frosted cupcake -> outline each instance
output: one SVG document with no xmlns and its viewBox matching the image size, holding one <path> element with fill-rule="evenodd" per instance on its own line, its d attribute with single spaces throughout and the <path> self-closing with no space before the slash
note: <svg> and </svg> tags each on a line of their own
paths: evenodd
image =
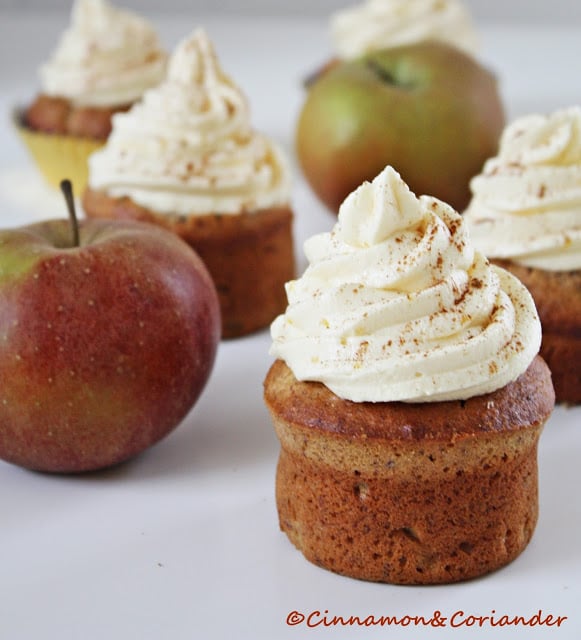
<svg viewBox="0 0 581 640">
<path fill-rule="evenodd" d="M 177 47 L 170 60 L 167 78 L 160 86 L 147 92 L 142 101 L 126 113 L 115 116 L 112 133 L 105 147 L 90 158 L 89 187 L 82 200 L 87 217 L 125 218 L 154 222 L 177 233 L 199 253 L 214 279 L 220 298 L 224 337 L 240 336 L 267 326 L 286 306 L 284 283 L 294 276 L 294 261 L 289 171 L 286 159 L 273 141 L 252 128 L 247 100 L 218 62 L 213 45 L 203 30 L 197 30 Z"/>
<path fill-rule="evenodd" d="M 335 49 L 341 59 L 353 59 L 375 50 L 412 44 L 428 40 L 435 40 L 457 47 L 469 55 L 476 55 L 479 40 L 471 17 L 462 3 L 457 0 L 367 0 L 359 4 L 337 12 L 331 16 L 331 34 Z"/>
<path fill-rule="evenodd" d="M 40 92 L 32 104 L 22 112 L 17 113 L 18 129 L 47 181 L 56 186 L 64 177 L 74 181 L 78 193 L 85 187 L 87 175 L 86 157 L 103 144 L 111 130 L 111 119 L 113 114 L 127 109 L 140 98 L 145 90 L 158 84 L 164 76 L 167 56 L 162 49 L 155 31 L 145 20 L 131 12 L 114 7 L 105 0 L 77 0 L 73 6 L 70 25 L 61 38 L 50 60 L 40 68 Z"/>
<path fill-rule="evenodd" d="M 402 584 L 448 583 L 475 577 L 505 566 L 522 552 L 533 534 L 537 517 L 537 441 L 555 402 L 549 370 L 537 353 L 542 333 L 532 297 L 513 275 L 492 265 L 471 246 L 463 219 L 445 203 L 428 196 L 416 197 L 390 166 L 370 183 L 365 183 L 344 200 L 333 232 L 313 236 L 304 246 L 310 264 L 301 278 L 287 284 L 288 308 L 272 325 L 272 355 L 277 357 L 265 380 L 265 397 L 281 446 L 275 488 L 280 527 L 308 559 L 327 569 L 355 578 Z"/>
<path fill-rule="evenodd" d="M 374 52 L 389 48 L 411 45 L 429 41 L 435 41 L 457 48 L 467 55 L 475 57 L 479 48 L 479 38 L 470 14 L 459 0 L 366 0 L 358 4 L 339 10 L 330 16 L 330 32 L 333 48 L 333 54 L 327 62 L 305 79 L 305 85 L 310 85 L 328 70 L 343 61 L 350 61 Z"/>
<path fill-rule="evenodd" d="M 581 108 L 573 107 L 545 115 L 531 115 L 520 118 L 508 126 L 503 134 L 498 155 L 487 161 L 481 174 L 471 181 L 473 197 L 465 215 L 475 245 L 496 263 L 511 271 L 528 287 L 535 301 L 543 328 L 542 355 L 551 369 L 558 402 L 577 404 L 581 402 L 581 252 Z"/>
</svg>

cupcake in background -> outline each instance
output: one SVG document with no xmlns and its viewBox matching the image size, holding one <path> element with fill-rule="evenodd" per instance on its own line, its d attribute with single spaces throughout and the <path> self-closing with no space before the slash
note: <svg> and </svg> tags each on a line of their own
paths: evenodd
<svg viewBox="0 0 581 640">
<path fill-rule="evenodd" d="M 486 161 L 481 174 L 471 180 L 472 199 L 464 215 L 474 244 L 493 261 L 511 271 L 528 287 L 536 303 L 543 329 L 541 353 L 551 369 L 558 403 L 577 404 L 581 402 L 581 244 L 581 107 L 575 106 L 557 111 L 549 115 L 530 115 L 519 118 L 507 127 L 502 136 L 498 155 Z"/>
<path fill-rule="evenodd" d="M 471 17 L 462 3 L 457 0 L 367 0 L 359 4 L 336 12 L 331 18 L 331 35 L 337 55 L 342 59 L 353 59 L 375 50 L 411 44 L 428 40 L 437 40 L 456 47 L 470 55 L 474 55 L 478 52 L 479 40 Z"/>
<path fill-rule="evenodd" d="M 327 71 L 342 62 L 353 60 L 373 52 L 396 47 L 419 44 L 428 41 L 437 41 L 457 48 L 467 55 L 475 57 L 479 48 L 479 38 L 473 21 L 468 11 L 459 0 L 366 0 L 357 4 L 338 10 L 330 16 L 330 34 L 333 47 L 333 53 L 328 61 L 306 78 L 305 85 L 309 86 Z"/>
<path fill-rule="evenodd" d="M 29 107 L 16 113 L 17 128 L 42 173 L 50 184 L 57 186 L 64 177 L 74 181 L 76 191 L 80 193 L 86 184 L 87 174 L 86 158 L 103 144 L 111 131 L 111 120 L 114 113 L 126 110 L 141 97 L 145 90 L 160 83 L 165 73 L 167 57 L 152 26 L 137 14 L 115 7 L 105 0 L 76 0 L 72 10 L 70 26 L 63 34 L 51 58 L 40 67 L 40 92 Z"/>
<path fill-rule="evenodd" d="M 530 293 L 513 275 L 491 264 L 471 244 L 463 218 L 448 205 L 432 197 L 416 197 L 390 166 L 370 182 L 365 182 L 344 200 L 334 230 L 312 237 L 304 244 L 309 266 L 301 278 L 287 284 L 289 307 L 271 324 L 273 364 L 265 380 L 265 397 L 281 446 L 275 487 L 280 527 L 307 559 L 325 568 L 355 578 L 401 584 L 428 584 L 456 582 L 488 573 L 509 563 L 526 548 L 537 522 L 537 441 L 555 403 L 549 369 L 537 354 L 542 336 L 539 319 Z"/>
<path fill-rule="evenodd" d="M 283 153 L 270 138 L 252 129 L 248 101 L 235 83 L 221 68 L 211 41 L 203 30 L 198 30 L 177 46 L 170 60 L 167 77 L 161 85 L 145 93 L 143 100 L 127 112 L 114 116 L 112 133 L 105 147 L 92 155 L 89 161 L 89 186 L 82 199 L 87 217 L 138 219 L 156 223 L 177 233 L 201 256 L 214 279 L 220 298 L 224 337 L 237 337 L 267 326 L 286 306 L 284 283 L 294 276 L 294 259 L 289 167 Z"/>
</svg>

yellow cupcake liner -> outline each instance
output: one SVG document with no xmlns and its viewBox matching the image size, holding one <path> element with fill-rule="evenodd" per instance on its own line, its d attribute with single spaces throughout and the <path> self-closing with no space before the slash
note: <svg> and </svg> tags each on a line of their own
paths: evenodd
<svg viewBox="0 0 581 640">
<path fill-rule="evenodd" d="M 17 132 L 24 143 L 42 175 L 48 184 L 58 188 L 62 179 L 69 179 L 73 184 L 75 192 L 80 195 L 84 190 L 88 181 L 88 159 L 90 155 L 104 145 L 104 141 L 78 137 L 55 134 L 49 134 L 32 130 L 24 124 L 21 110 L 16 109 L 13 114 L 13 122 Z"/>
</svg>

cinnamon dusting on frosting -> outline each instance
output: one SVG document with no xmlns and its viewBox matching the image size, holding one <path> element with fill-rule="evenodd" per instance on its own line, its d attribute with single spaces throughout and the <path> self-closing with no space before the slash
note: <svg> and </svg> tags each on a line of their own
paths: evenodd
<svg viewBox="0 0 581 640">
<path fill-rule="evenodd" d="M 540 346 L 540 324 L 530 294 L 513 276 L 493 266 L 471 246 L 463 219 L 443 202 L 423 195 L 418 199 L 390 166 L 370 183 L 365 183 L 344 200 L 333 232 L 317 235 L 307 241 L 304 249 L 310 264 L 303 277 L 286 285 L 289 304 L 284 315 L 278 317 L 270 328 L 273 340 L 271 354 L 285 361 L 297 379 L 321 381 L 340 397 L 355 401 L 425 401 L 461 399 L 493 391 L 515 379 L 528 367 Z"/>
</svg>

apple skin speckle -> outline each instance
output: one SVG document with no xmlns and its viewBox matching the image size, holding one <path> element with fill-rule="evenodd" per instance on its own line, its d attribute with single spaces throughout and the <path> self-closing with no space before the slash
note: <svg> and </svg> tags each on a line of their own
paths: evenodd
<svg viewBox="0 0 581 640">
<path fill-rule="evenodd" d="M 53 472 L 78 472 L 103 468 L 129 459 L 162 438 L 179 424 L 197 400 L 210 376 L 220 336 L 220 320 L 217 294 L 207 270 L 196 254 L 175 235 L 142 222 L 88 221 L 81 222 L 81 247 L 66 247 L 68 223 L 60 219 L 0 232 L 1 255 L 0 298 L 0 385 L 3 401 L 0 406 L 0 458 L 31 469 Z"/>
</svg>

